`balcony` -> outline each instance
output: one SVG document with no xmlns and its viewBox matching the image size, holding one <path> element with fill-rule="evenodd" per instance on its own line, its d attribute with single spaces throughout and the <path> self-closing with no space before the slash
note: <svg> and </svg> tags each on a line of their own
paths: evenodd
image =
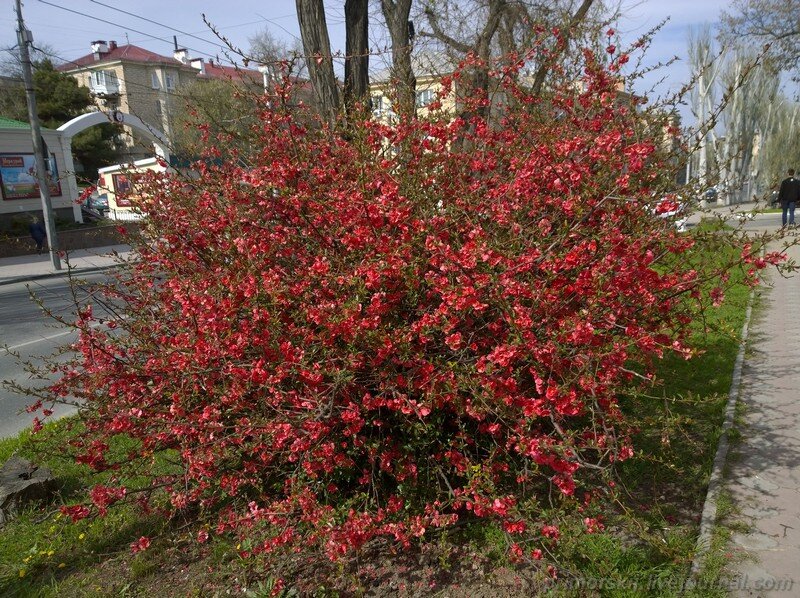
<svg viewBox="0 0 800 598">
<path fill-rule="evenodd" d="M 95 71 L 91 73 L 90 84 L 90 88 L 93 95 L 104 98 L 110 97 L 119 96 L 120 92 L 119 81 L 114 71 Z"/>
</svg>

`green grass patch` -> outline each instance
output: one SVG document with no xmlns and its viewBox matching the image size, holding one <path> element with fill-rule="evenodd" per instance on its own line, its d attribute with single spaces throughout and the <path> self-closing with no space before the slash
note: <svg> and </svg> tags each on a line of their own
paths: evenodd
<svg viewBox="0 0 800 598">
<path fill-rule="evenodd" d="M 564 583 L 556 585 L 552 593 L 557 596 L 592 595 L 623 597 L 648 595 L 669 596 L 724 596 L 723 585 L 717 584 L 726 562 L 724 547 L 728 531 L 718 530 L 695 590 L 685 586 L 695 551 L 700 516 L 723 422 L 750 291 L 744 285 L 734 285 L 728 291 L 723 305 L 698 315 L 689 344 L 700 352 L 690 361 L 669 353 L 657 365 L 657 377 L 664 382 L 625 399 L 622 408 L 635 430 L 632 440 L 636 449 L 634 457 L 620 464 L 616 472 L 616 493 L 611 500 L 598 508 L 606 515 L 606 532 L 586 535 L 577 526 L 573 534 L 565 533 L 557 549 L 557 559 L 563 570 Z M 717 252 L 704 257 L 722 263 L 736 251 L 720 243 Z M 724 227 L 709 221 L 701 232 L 719 233 Z M 741 272 L 733 271 L 732 276 L 741 278 Z"/>
<path fill-rule="evenodd" d="M 86 466 L 76 463 L 69 449 L 69 440 L 82 428 L 77 418 L 68 418 L 48 424 L 37 436 L 25 430 L 18 437 L 0 441 L 0 460 L 4 461 L 15 453 L 53 471 L 58 481 L 58 493 L 50 503 L 30 506 L 5 525 L 0 536 L 0 595 L 37 596 L 59 596 L 64 589 L 62 584 L 72 576 L 91 568 L 118 554 L 130 554 L 130 543 L 140 537 L 163 534 L 169 523 L 157 515 L 144 515 L 132 505 L 123 505 L 109 510 L 108 516 L 74 522 L 59 513 L 60 505 L 84 501 L 89 487 L 107 479 L 112 473 L 94 473 Z M 120 436 L 114 450 L 124 455 L 130 447 L 131 440 Z"/>
</svg>

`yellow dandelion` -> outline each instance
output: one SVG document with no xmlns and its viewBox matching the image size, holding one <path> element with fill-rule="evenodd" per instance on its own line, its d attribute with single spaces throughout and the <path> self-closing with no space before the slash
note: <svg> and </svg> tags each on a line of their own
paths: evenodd
<svg viewBox="0 0 800 598">
<path fill-rule="evenodd" d="M 20 569 L 19 572 L 19 577 L 22 578 L 26 575 L 26 570 L 24 569 Z"/>
<path fill-rule="evenodd" d="M 65 563 L 64 562 L 60 562 L 62 563 L 59 563 L 58 568 L 63 568 L 65 567 Z"/>
<path fill-rule="evenodd" d="M 85 538 L 85 533 L 81 533 L 78 538 L 80 540 L 84 540 Z"/>
</svg>

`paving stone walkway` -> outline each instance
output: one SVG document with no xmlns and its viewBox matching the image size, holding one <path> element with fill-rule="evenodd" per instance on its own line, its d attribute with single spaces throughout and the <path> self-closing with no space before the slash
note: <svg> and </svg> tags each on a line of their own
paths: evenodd
<svg viewBox="0 0 800 598">
<path fill-rule="evenodd" d="M 725 485 L 739 511 L 738 522 L 750 529 L 734 533 L 731 595 L 744 597 L 779 596 L 800 596 L 800 274 L 787 279 L 774 272 L 770 277 L 773 288 L 763 293 L 750 328 L 750 346 L 744 365 L 740 397 L 746 407 L 743 443 L 733 448 L 733 455 L 729 457 Z M 789 254 L 800 264 L 800 247 L 789 249 Z"/>
</svg>

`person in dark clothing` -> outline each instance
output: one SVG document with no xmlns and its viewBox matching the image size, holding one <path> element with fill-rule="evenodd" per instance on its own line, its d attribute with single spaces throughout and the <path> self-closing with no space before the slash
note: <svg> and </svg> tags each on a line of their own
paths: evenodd
<svg viewBox="0 0 800 598">
<path fill-rule="evenodd" d="M 31 236 L 35 242 L 37 247 L 37 253 L 41 255 L 43 248 L 44 242 L 47 238 L 46 229 L 38 217 L 34 217 L 32 222 L 29 227 L 29 231 Z"/>
<path fill-rule="evenodd" d="M 782 224 L 785 228 L 787 224 L 787 214 L 788 216 L 788 223 L 791 227 L 795 225 L 794 215 L 796 204 L 800 198 L 800 179 L 796 178 L 794 169 L 789 169 L 787 178 L 783 180 L 780 186 L 778 197 L 782 210 Z"/>
</svg>

